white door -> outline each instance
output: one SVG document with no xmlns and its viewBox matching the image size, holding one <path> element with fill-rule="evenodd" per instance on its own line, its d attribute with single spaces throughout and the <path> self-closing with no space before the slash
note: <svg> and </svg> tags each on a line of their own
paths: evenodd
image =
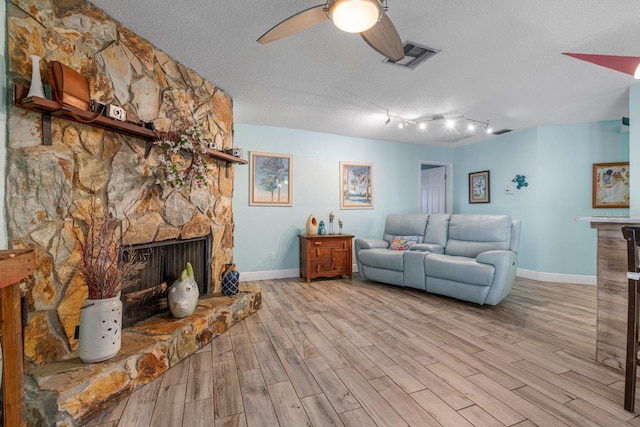
<svg viewBox="0 0 640 427">
<path fill-rule="evenodd" d="M 421 170 L 421 212 L 429 214 L 432 213 L 446 213 L 446 166 L 441 166 L 428 169 Z"/>
</svg>

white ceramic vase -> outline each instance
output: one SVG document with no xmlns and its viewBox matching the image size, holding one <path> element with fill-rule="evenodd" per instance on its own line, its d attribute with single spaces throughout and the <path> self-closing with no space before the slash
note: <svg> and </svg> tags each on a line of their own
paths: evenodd
<svg viewBox="0 0 640 427">
<path fill-rule="evenodd" d="M 34 96 L 38 97 L 45 98 L 44 90 L 40 70 L 40 62 L 41 58 L 36 55 L 31 55 L 32 65 L 32 71 L 31 82 L 29 90 L 27 97 L 30 97 Z"/>
<path fill-rule="evenodd" d="M 310 215 L 307 220 L 305 228 L 306 235 L 310 236 L 314 236 L 318 234 L 318 222 L 314 215 Z"/>
<path fill-rule="evenodd" d="M 122 315 L 122 303 L 119 296 L 111 298 L 97 300 L 87 299 L 81 309 L 79 331 L 79 358 L 84 362 L 90 363 L 104 361 L 116 355 L 120 349 L 121 345 Z"/>
</svg>

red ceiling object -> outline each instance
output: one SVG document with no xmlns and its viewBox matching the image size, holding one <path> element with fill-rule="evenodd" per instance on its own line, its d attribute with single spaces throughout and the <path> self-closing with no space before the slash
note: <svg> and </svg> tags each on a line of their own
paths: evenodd
<svg viewBox="0 0 640 427">
<path fill-rule="evenodd" d="M 640 57 L 607 55 L 589 54 L 573 53 L 563 52 L 563 54 L 574 58 L 589 62 L 633 76 L 640 63 Z"/>
</svg>

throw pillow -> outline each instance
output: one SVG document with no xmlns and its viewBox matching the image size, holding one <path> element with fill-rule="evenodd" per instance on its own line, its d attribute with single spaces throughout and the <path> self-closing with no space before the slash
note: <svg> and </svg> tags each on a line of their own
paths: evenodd
<svg viewBox="0 0 640 427">
<path fill-rule="evenodd" d="M 418 243 L 419 236 L 393 236 L 390 245 L 390 249 L 398 251 L 408 250 L 411 246 Z"/>
</svg>

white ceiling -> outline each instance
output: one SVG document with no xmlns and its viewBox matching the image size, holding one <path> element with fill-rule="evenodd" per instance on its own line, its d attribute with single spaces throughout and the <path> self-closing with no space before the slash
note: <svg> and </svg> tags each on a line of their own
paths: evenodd
<svg viewBox="0 0 640 427">
<path fill-rule="evenodd" d="M 495 130 L 505 128 L 519 130 L 543 125 L 618 119 L 628 114 L 628 87 L 635 82 L 632 76 L 562 55 L 566 52 L 631 56 L 640 56 L 640 2 L 636 0 L 603 1 L 599 0 L 390 0 L 388 13 L 404 42 L 408 40 L 442 51 L 413 71 L 382 63 L 383 57 L 366 45 L 359 35 L 341 32 L 329 21 L 284 39 L 263 46 L 255 41 L 258 37 L 280 21 L 302 10 L 323 2 L 318 0 L 91 0 L 94 4 L 180 62 L 193 69 L 233 97 L 235 123 L 302 129 L 351 136 L 423 144 L 464 144 L 488 137 L 483 132 L 465 139 L 415 127 L 398 130 L 397 119 L 385 126 L 387 109 L 391 116 L 412 120 L 435 115 L 461 115 L 481 121 L 489 121 Z"/>
</svg>

